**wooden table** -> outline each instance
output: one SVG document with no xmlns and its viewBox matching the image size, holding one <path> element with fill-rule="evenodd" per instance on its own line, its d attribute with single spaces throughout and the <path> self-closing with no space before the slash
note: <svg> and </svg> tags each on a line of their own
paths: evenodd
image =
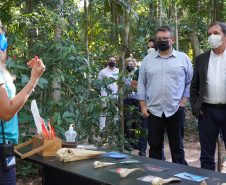
<svg viewBox="0 0 226 185">
<path fill-rule="evenodd" d="M 141 163 L 135 164 L 129 164 L 127 165 L 118 163 L 112 166 L 94 169 L 93 165 L 94 161 L 111 162 L 117 161 L 119 159 L 114 159 L 102 156 L 90 159 L 72 162 L 66 163 L 62 162 L 55 157 L 43 157 L 36 154 L 24 159 L 32 162 L 39 163 L 43 165 L 43 185 L 103 185 L 146 185 L 150 184 L 150 183 L 137 180 L 137 178 L 145 176 L 150 175 L 166 178 L 172 177 L 176 174 L 180 173 L 185 172 L 200 176 L 209 177 L 206 181 L 208 185 L 217 185 L 218 181 L 221 185 L 221 183 L 226 182 L 226 174 L 199 168 L 182 165 L 164 161 L 143 157 L 137 156 L 130 154 L 129 155 L 134 159 L 141 161 Z M 145 173 L 141 171 L 136 171 L 130 174 L 124 179 L 121 178 L 119 174 L 109 171 L 110 169 L 123 168 L 134 168 L 138 165 L 142 165 L 143 164 L 151 164 L 156 165 L 162 167 L 169 168 L 168 170 L 161 172 L 154 172 L 146 170 Z M 181 182 L 175 182 L 170 184 L 181 185 L 198 185 L 201 183 L 184 179 L 181 179 Z M 18 150 L 22 153 L 26 152 L 31 149 L 28 146 Z M 105 150 L 108 152 L 111 150 L 103 149 L 99 148 L 98 150 Z"/>
</svg>

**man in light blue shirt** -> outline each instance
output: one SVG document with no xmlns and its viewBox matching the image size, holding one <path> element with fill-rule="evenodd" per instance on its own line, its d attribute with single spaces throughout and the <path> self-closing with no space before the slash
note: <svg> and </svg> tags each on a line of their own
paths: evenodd
<svg viewBox="0 0 226 185">
<path fill-rule="evenodd" d="M 148 142 L 150 146 L 149 154 L 149 158 L 162 159 L 162 148 L 165 129 L 167 132 L 172 159 L 173 163 L 187 164 L 185 158 L 183 146 L 184 124 L 184 116 L 185 118 L 184 108 L 190 97 L 190 86 L 193 74 L 193 70 L 191 62 L 188 56 L 184 53 L 174 50 L 172 46 L 175 41 L 173 30 L 170 26 L 162 26 L 157 30 L 156 39 L 159 50 L 146 56 L 144 59 L 140 68 L 139 75 L 137 92 L 138 99 L 140 100 L 140 104 L 143 116 L 147 118 L 149 122 L 148 127 Z M 145 104 L 146 97 L 147 99 Z"/>
</svg>

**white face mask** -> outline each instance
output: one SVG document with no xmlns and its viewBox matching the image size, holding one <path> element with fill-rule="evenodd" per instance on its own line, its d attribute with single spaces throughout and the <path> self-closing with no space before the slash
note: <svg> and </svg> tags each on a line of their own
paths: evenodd
<svg viewBox="0 0 226 185">
<path fill-rule="evenodd" d="M 150 53 L 152 53 L 156 51 L 155 48 L 149 48 L 147 51 L 148 55 Z"/>
<path fill-rule="evenodd" d="M 211 35 L 208 39 L 208 41 L 210 45 L 210 47 L 214 49 L 219 47 L 223 42 L 221 40 L 222 36 L 220 35 Z"/>
</svg>

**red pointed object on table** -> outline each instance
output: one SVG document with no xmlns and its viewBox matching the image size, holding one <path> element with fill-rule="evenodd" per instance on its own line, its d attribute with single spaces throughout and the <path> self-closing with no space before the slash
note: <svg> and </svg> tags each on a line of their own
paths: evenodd
<svg viewBox="0 0 226 185">
<path fill-rule="evenodd" d="M 45 126 L 42 124 L 42 131 L 46 139 L 49 139 L 49 135 L 47 130 Z"/>
<path fill-rule="evenodd" d="M 53 127 L 52 128 L 52 132 L 51 135 L 52 133 L 52 138 L 55 139 L 56 139 L 55 135 L 55 131 Z"/>
</svg>

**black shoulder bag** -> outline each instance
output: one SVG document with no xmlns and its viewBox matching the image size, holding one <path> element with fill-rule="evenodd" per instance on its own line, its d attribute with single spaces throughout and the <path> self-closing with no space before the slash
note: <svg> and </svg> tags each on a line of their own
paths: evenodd
<svg viewBox="0 0 226 185">
<path fill-rule="evenodd" d="M 16 161 L 14 153 L 14 148 L 13 144 L 10 141 L 6 144 L 5 138 L 4 131 L 3 121 L 1 119 L 2 133 L 3 139 L 2 152 L 3 164 L 3 168 L 4 170 L 8 170 L 14 168 L 16 165 Z"/>
</svg>

